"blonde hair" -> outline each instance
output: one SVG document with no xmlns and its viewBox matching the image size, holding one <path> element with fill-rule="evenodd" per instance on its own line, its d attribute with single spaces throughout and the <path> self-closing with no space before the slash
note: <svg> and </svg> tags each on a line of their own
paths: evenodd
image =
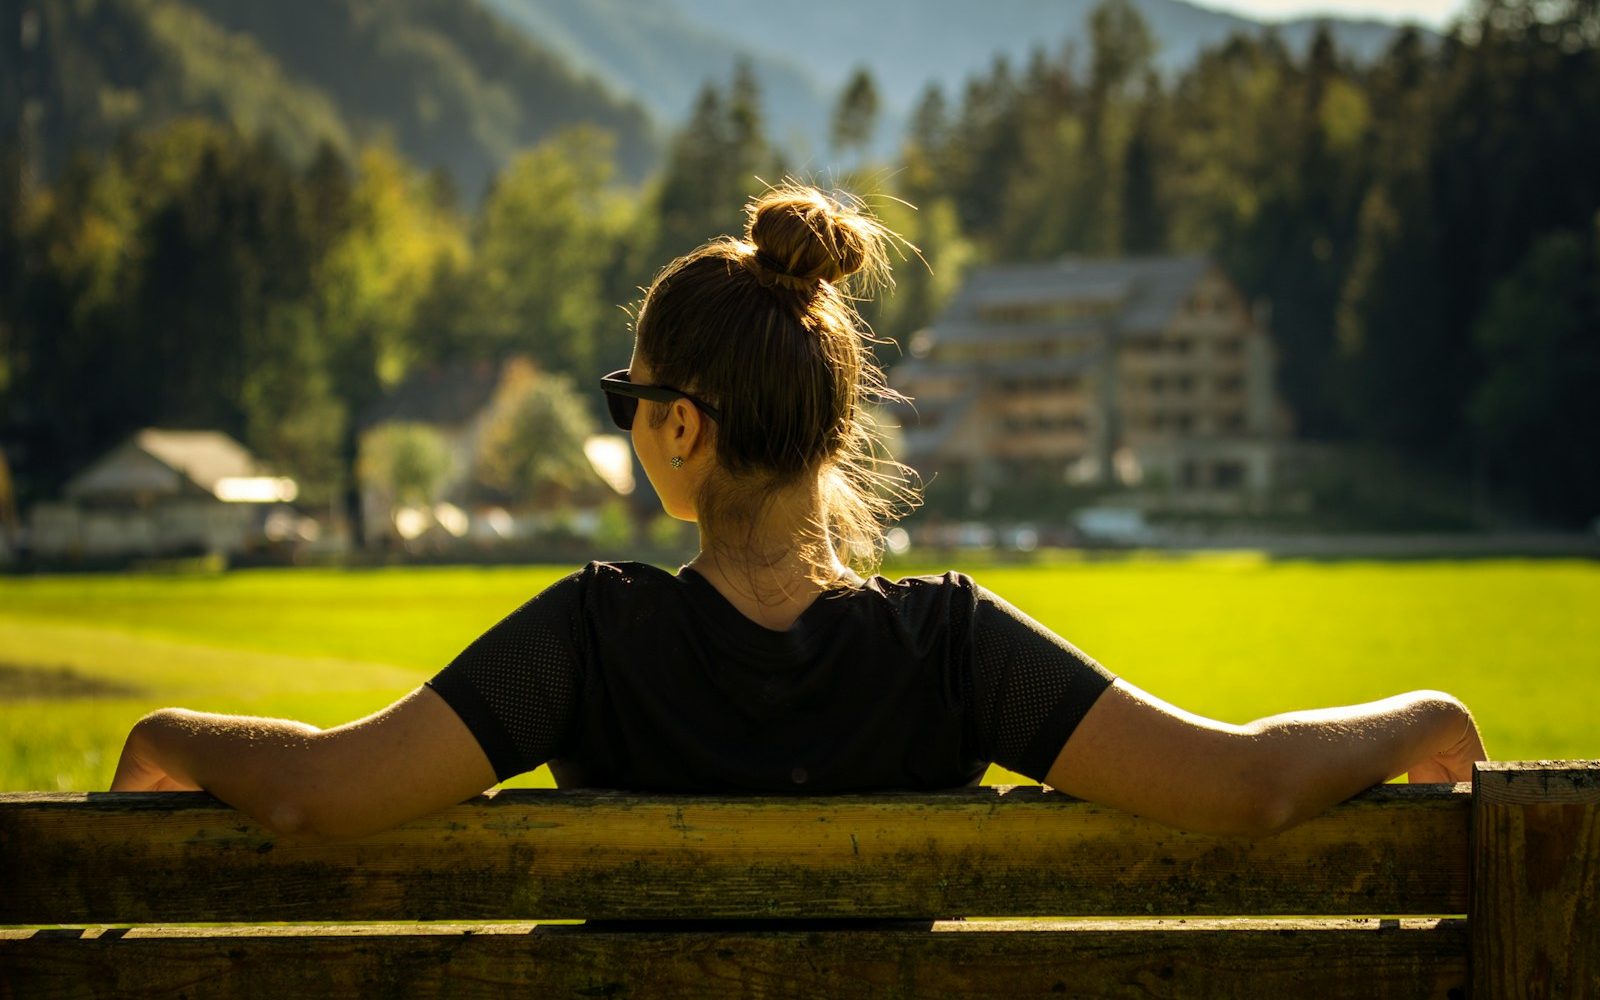
<svg viewBox="0 0 1600 1000">
<path fill-rule="evenodd" d="M 719 408 L 721 421 L 707 421 L 718 462 L 696 496 L 698 518 L 725 547 L 745 528 L 739 562 L 771 561 L 788 553 L 753 553 L 754 528 L 775 490 L 814 478 L 820 491 L 820 518 L 798 544 L 816 582 L 827 582 L 822 537 L 831 537 L 837 559 L 866 576 L 877 570 L 886 526 L 918 500 L 913 471 L 889 457 L 869 408 L 873 402 L 904 399 L 888 387 L 872 357 L 870 332 L 854 307 L 856 289 L 889 284 L 889 248 L 900 239 L 853 201 L 838 200 L 812 188 L 789 184 L 771 189 L 748 204 L 744 238 L 721 237 L 668 264 L 650 286 L 635 322 L 637 348 L 650 367 L 653 381 L 683 389 Z M 667 407 L 650 407 L 655 427 L 666 419 Z"/>
</svg>

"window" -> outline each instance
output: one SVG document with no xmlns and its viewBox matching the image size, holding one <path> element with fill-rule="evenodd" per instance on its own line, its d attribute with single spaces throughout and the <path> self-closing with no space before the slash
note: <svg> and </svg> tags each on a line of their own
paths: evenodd
<svg viewBox="0 0 1600 1000">
<path fill-rule="evenodd" d="M 1218 489 L 1238 489 L 1244 486 L 1246 470 L 1243 463 L 1235 461 L 1222 461 L 1216 463 L 1213 468 L 1213 484 Z"/>
</svg>

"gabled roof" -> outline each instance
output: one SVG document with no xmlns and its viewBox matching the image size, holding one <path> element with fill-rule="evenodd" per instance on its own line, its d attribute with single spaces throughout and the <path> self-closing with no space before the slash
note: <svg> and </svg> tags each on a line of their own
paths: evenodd
<svg viewBox="0 0 1600 1000">
<path fill-rule="evenodd" d="M 1043 306 L 1067 302 L 1100 304 L 1107 310 L 1102 319 L 1086 321 L 1096 326 L 1109 322 L 1121 333 L 1154 333 L 1165 328 L 1195 285 L 1214 264 L 1202 255 L 1087 259 L 1069 258 L 1046 263 L 993 265 L 974 270 L 931 329 L 936 342 L 985 341 L 1011 327 L 984 319 L 983 311 L 998 306 Z M 1017 333 L 1027 330 L 1040 334 L 1081 332 L 1087 322 L 1082 318 L 1017 324 Z"/>
<path fill-rule="evenodd" d="M 472 362 L 412 373 L 385 398 L 374 405 L 362 416 L 362 427 L 391 422 L 413 422 L 449 427 L 457 427 L 467 424 L 491 402 L 504 373 L 502 365 L 490 362 Z"/>
<path fill-rule="evenodd" d="M 143 430 L 87 467 L 67 483 L 64 492 L 72 499 L 127 496 L 140 493 L 171 495 L 183 492 L 186 485 L 214 495 L 220 479 L 260 475 L 260 464 L 246 448 L 224 433 L 213 431 L 174 431 L 149 428 Z"/>
</svg>

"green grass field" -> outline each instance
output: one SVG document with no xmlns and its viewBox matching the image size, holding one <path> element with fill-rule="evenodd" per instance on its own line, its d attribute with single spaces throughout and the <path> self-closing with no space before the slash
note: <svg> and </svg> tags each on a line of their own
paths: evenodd
<svg viewBox="0 0 1600 1000">
<path fill-rule="evenodd" d="M 1507 758 L 1600 758 L 1600 563 L 1575 561 L 1277 563 L 1251 554 L 970 568 L 977 580 L 1056 630 L 1133 683 L 1191 711 L 1234 722 L 1297 708 L 1359 702 L 1418 687 L 1449 690 L 1473 705 L 1492 755 Z M 108 784 L 126 728 L 143 712 L 166 705 L 299 718 L 325 727 L 370 713 L 426 679 L 472 638 L 569 568 L 249 571 L 211 577 L 143 575 L 0 579 L 0 789 L 98 789 Z M 542 770 L 512 784 L 549 784 Z"/>
</svg>

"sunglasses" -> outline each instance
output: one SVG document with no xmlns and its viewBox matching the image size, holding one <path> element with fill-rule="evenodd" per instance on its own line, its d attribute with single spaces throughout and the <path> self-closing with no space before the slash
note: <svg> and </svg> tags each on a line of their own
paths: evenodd
<svg viewBox="0 0 1600 1000">
<path fill-rule="evenodd" d="M 627 368 L 602 377 L 601 384 L 611 417 L 618 428 L 625 431 L 630 431 L 636 414 L 639 398 L 660 402 L 670 402 L 680 398 L 687 399 L 712 418 L 720 422 L 722 416 L 716 408 L 685 392 L 665 386 L 639 385 L 631 383 Z"/>
</svg>

